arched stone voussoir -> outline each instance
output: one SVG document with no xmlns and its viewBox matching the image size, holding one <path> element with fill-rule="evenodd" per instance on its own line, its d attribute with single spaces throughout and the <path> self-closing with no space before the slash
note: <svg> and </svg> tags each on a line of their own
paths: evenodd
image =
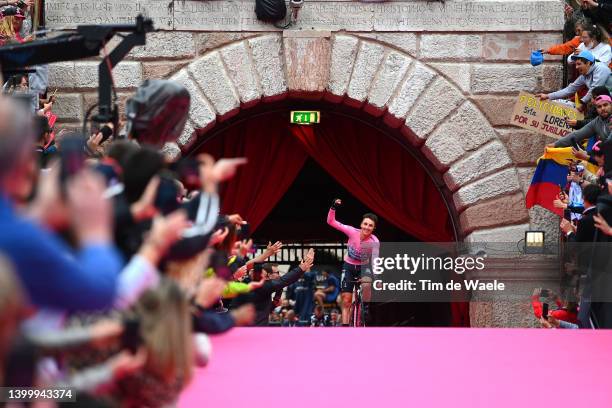
<svg viewBox="0 0 612 408">
<path fill-rule="evenodd" d="M 214 51 L 205 55 L 188 66 L 188 70 L 214 108 L 217 114 L 221 118 L 226 118 L 232 116 L 238 112 L 240 108 L 240 100 L 227 72 L 226 72 L 219 52 Z"/>
<path fill-rule="evenodd" d="M 350 106 L 360 107 L 364 104 L 368 96 L 368 92 L 372 85 L 379 66 L 383 60 L 385 53 L 385 47 L 380 44 L 364 41 L 362 41 L 355 61 L 353 70 L 347 90 L 347 100 L 344 102 Z"/>
<path fill-rule="evenodd" d="M 256 72 L 253 62 L 248 50 L 248 44 L 244 41 L 240 41 L 226 46 L 220 49 L 220 53 L 225 65 L 228 74 L 236 90 L 241 104 L 241 108 L 248 108 L 257 104 L 262 97 L 262 92 L 257 79 Z"/>
<path fill-rule="evenodd" d="M 505 146 L 498 140 L 494 140 L 466 157 L 453 164 L 443 177 L 446 184 L 451 191 L 455 191 L 461 187 L 469 183 L 491 174 L 511 165 L 512 161 L 506 150 Z"/>
<path fill-rule="evenodd" d="M 364 108 L 366 112 L 374 116 L 379 116 L 383 114 L 387 108 L 388 104 L 412 63 L 413 59 L 404 54 L 394 51 L 388 53 L 383 61 L 380 69 L 373 81 L 367 97 L 368 103 Z"/>
<path fill-rule="evenodd" d="M 289 37 L 284 39 L 285 61 L 289 94 L 292 97 L 309 99 L 314 98 L 321 98 L 329 83 L 332 47 L 330 39 L 325 37 Z"/>
<path fill-rule="evenodd" d="M 426 65 L 416 61 L 412 66 L 405 80 L 398 91 L 388 104 L 388 109 L 384 119 L 385 123 L 389 126 L 396 128 L 404 125 L 406 117 L 412 107 L 416 102 L 419 97 L 438 75 L 435 71 L 429 69 Z"/>
<path fill-rule="evenodd" d="M 509 168 L 495 173 L 464 186 L 459 189 L 453 196 L 455 207 L 460 212 L 467 208 L 485 200 L 491 199 L 519 192 L 521 188 L 518 177 L 514 168 Z"/>
<path fill-rule="evenodd" d="M 261 88 L 264 101 L 271 101 L 283 99 L 287 96 L 288 88 L 285 73 L 284 58 L 282 46 L 281 34 L 271 34 L 252 38 L 247 40 L 251 51 L 258 81 Z"/>
<path fill-rule="evenodd" d="M 325 98 L 333 102 L 339 102 L 343 100 L 348 88 L 349 83 L 353 69 L 359 46 L 359 40 L 355 37 L 347 35 L 334 35 L 332 42 L 332 46 L 330 67 L 329 82 L 327 86 L 327 93 Z"/>
<path fill-rule="evenodd" d="M 434 164 L 438 170 L 443 171 L 447 169 L 454 163 L 466 156 L 466 154 L 479 148 L 492 140 L 497 138 L 495 131 L 484 116 L 476 107 L 473 103 L 466 101 L 459 108 L 448 120 L 444 120 L 432 134 L 427 139 L 423 148 L 423 152 Z M 505 145 L 503 145 L 498 149 L 503 150 L 503 159 L 508 156 Z M 457 188 L 449 186 L 453 191 Z"/>
<path fill-rule="evenodd" d="M 465 99 L 461 92 L 452 84 L 445 79 L 439 76 L 431 85 L 427 87 L 423 93 L 417 100 L 406 120 L 405 125 L 411 129 L 418 138 L 414 143 L 419 145 L 424 143 L 431 133 L 438 125 L 442 124 L 449 114 L 459 106 Z"/>
</svg>

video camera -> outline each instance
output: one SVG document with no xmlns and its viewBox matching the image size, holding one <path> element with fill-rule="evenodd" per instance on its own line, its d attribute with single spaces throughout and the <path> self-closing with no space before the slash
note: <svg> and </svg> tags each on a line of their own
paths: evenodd
<svg viewBox="0 0 612 408">
<path fill-rule="evenodd" d="M 0 66 L 4 79 L 17 74 L 30 73 L 28 67 L 36 65 L 77 60 L 99 56 L 101 50 L 117 33 L 128 33 L 112 52 L 99 64 L 99 79 L 98 114 L 92 117 L 93 121 L 99 123 L 114 123 L 114 129 L 118 129 L 118 110 L 116 94 L 113 98 L 112 69 L 136 46 L 146 45 L 146 33 L 154 31 L 153 21 L 139 14 L 134 24 L 81 25 L 70 31 L 62 30 L 63 34 L 55 37 L 43 39 L 21 44 L 17 44 L 0 47 Z M 84 126 L 88 119 L 86 115 Z"/>
</svg>

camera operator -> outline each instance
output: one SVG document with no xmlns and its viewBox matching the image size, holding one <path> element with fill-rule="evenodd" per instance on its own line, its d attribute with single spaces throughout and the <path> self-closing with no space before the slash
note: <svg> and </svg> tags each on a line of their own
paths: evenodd
<svg viewBox="0 0 612 408">
<path fill-rule="evenodd" d="M 255 326 L 267 326 L 269 317 L 272 307 L 272 299 L 271 297 L 274 292 L 279 291 L 297 281 L 306 271 L 312 267 L 314 260 L 314 249 L 311 248 L 301 262 L 299 266 L 288 272 L 278 279 L 270 279 L 270 275 L 273 271 L 271 265 L 266 263 L 261 271 L 262 277 L 266 280 L 262 287 L 252 292 L 252 300 L 255 306 L 256 312 Z"/>
</svg>

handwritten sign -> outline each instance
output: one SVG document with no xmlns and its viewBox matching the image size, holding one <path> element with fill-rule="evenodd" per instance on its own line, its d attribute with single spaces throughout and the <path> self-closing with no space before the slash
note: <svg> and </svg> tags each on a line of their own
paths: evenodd
<svg viewBox="0 0 612 408">
<path fill-rule="evenodd" d="M 566 123 L 566 119 L 571 120 L 582 120 L 584 117 L 582 113 L 567 105 L 548 100 L 541 100 L 534 95 L 525 92 L 521 92 L 515 105 L 512 115 L 511 123 L 515 125 L 544 135 L 553 137 L 558 139 L 575 130 Z"/>
</svg>

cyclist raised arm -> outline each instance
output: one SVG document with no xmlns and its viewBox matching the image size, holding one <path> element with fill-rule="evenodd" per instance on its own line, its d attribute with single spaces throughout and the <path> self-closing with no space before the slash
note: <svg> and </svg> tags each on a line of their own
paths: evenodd
<svg viewBox="0 0 612 408">
<path fill-rule="evenodd" d="M 360 280 L 362 288 L 363 298 L 363 302 L 369 302 L 371 295 L 372 272 L 370 266 L 372 257 L 378 255 L 378 248 L 379 240 L 373 233 L 379 218 L 374 214 L 368 213 L 363 216 L 360 228 L 357 228 L 343 224 L 337 221 L 335 216 L 337 208 L 343 203 L 340 199 L 335 199 L 328 213 L 327 219 L 327 223 L 334 228 L 342 232 L 348 237 L 347 246 L 348 250 L 343 262 L 341 283 L 342 301 L 342 320 L 343 326 L 348 326 L 350 315 L 350 308 L 355 281 Z M 363 311 L 367 313 L 367 308 Z"/>
</svg>

